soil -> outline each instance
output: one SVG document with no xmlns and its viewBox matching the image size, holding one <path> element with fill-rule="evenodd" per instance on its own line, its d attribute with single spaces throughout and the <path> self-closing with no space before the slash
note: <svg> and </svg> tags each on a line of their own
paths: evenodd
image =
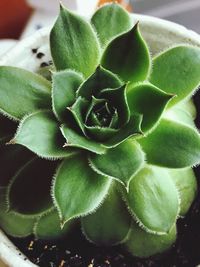
<svg viewBox="0 0 200 267">
<path fill-rule="evenodd" d="M 195 170 L 198 178 L 199 192 L 195 201 L 186 217 L 178 220 L 178 235 L 177 240 L 173 247 L 169 251 L 164 254 L 144 260 L 133 257 L 124 251 L 121 247 L 107 248 L 99 248 L 87 242 L 79 232 L 68 241 L 59 241 L 55 243 L 50 243 L 42 241 L 36 241 L 32 236 L 25 239 L 15 239 L 11 238 L 18 248 L 34 263 L 42 267 L 196 267 L 200 262 L 200 166 Z M 198 128 L 200 128 L 200 106 L 197 105 L 198 113 L 199 115 L 196 121 Z M 194 99 L 196 104 L 200 102 L 200 92 Z"/>
</svg>

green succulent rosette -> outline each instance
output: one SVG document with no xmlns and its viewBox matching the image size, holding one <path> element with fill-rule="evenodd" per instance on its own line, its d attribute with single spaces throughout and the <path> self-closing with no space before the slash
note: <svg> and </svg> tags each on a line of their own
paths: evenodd
<svg viewBox="0 0 200 267">
<path fill-rule="evenodd" d="M 135 256 L 145 257 L 162 252 L 170 247 L 176 239 L 176 220 L 187 213 L 196 195 L 197 187 L 196 178 L 191 167 L 200 163 L 200 135 L 194 124 L 196 113 L 191 97 L 200 84 L 200 48 L 183 45 L 173 47 L 152 58 L 139 29 L 139 22 L 134 26 L 131 17 L 123 8 L 116 4 L 108 4 L 98 9 L 89 22 L 61 6 L 59 16 L 50 34 L 50 48 L 55 69 L 48 80 L 37 74 L 18 68 L 7 66 L 0 66 L 0 158 L 1 162 L 0 177 L 0 226 L 9 235 L 21 237 L 34 233 L 37 238 L 44 239 L 62 238 L 69 234 L 80 219 L 83 232 L 88 240 L 99 245 L 114 245 L 121 244 Z"/>
</svg>

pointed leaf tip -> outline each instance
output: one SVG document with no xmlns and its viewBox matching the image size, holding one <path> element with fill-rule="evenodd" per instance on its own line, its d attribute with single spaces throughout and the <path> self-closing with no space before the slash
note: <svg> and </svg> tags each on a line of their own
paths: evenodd
<svg viewBox="0 0 200 267">
<path fill-rule="evenodd" d="M 147 46 L 144 40 L 141 35 L 137 23 L 128 31 L 118 36 L 109 43 L 104 52 L 102 57 L 101 64 L 106 68 L 120 76 L 124 81 L 130 81 L 131 83 L 135 83 L 140 82 L 146 80 L 149 74 L 150 68 L 150 54 Z"/>
<path fill-rule="evenodd" d="M 86 77 L 90 76 L 94 71 L 99 62 L 100 52 L 100 46 L 95 32 L 90 24 L 86 20 L 64 8 L 62 8 L 59 16 L 51 31 L 50 36 L 50 44 L 51 52 L 54 63 L 57 70 L 73 69 L 81 73 Z"/>
</svg>

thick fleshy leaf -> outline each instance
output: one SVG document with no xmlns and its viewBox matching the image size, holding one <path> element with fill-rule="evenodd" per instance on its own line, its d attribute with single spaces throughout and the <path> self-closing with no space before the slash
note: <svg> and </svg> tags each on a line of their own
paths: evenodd
<svg viewBox="0 0 200 267">
<path fill-rule="evenodd" d="M 86 126 L 87 132 L 88 132 L 88 136 L 89 136 L 93 139 L 100 142 L 103 142 L 109 139 L 119 131 L 119 129 L 114 129 L 106 127 L 102 127 L 96 126 L 98 127 L 92 127 Z"/>
<path fill-rule="evenodd" d="M 42 215 L 37 221 L 34 227 L 34 236 L 35 234 L 36 238 L 46 240 L 53 240 L 63 238 L 67 237 L 66 236 L 66 234 L 69 238 L 70 231 L 71 232 L 76 224 L 75 220 L 72 220 L 65 224 L 66 225 L 62 228 L 61 229 L 59 214 L 58 216 L 58 212 L 55 208 L 50 211 Z"/>
<path fill-rule="evenodd" d="M 154 255 L 162 253 L 171 247 L 176 240 L 176 227 L 174 226 L 170 231 L 170 232 L 164 235 L 157 235 L 149 233 L 145 231 L 134 222 L 133 222 L 131 227 L 132 231 L 130 233 L 129 238 L 125 245 L 126 249 L 133 255 L 137 257 L 143 258 L 147 258 Z"/>
<path fill-rule="evenodd" d="M 196 129 L 196 127 L 194 119 L 190 113 L 185 109 L 184 109 L 178 105 L 177 105 L 172 108 L 167 110 L 166 110 L 163 116 L 163 118 L 170 119 L 168 120 L 176 121 L 176 122 L 185 124 L 195 129 Z"/>
<path fill-rule="evenodd" d="M 7 234 L 12 236 L 15 237 L 25 237 L 31 234 L 32 234 L 35 221 L 35 219 L 26 217 L 26 218 L 16 213 L 12 212 L 7 212 L 6 197 L 6 189 L 4 188 L 5 189 L 0 189 L 0 226 Z"/>
<path fill-rule="evenodd" d="M 196 119 L 197 115 L 197 109 L 194 103 L 193 99 L 188 99 L 190 100 L 183 101 L 179 103 L 174 107 L 176 107 L 183 110 L 189 114 L 190 114 L 193 119 Z"/>
<path fill-rule="evenodd" d="M 25 70 L 13 67 L 8 67 L 0 66 L 0 112 L 15 120 L 20 120 L 26 115 L 41 109 L 51 108 L 51 83 L 45 79 L 41 76 Z"/>
<path fill-rule="evenodd" d="M 52 92 L 53 110 L 57 118 L 62 122 L 66 120 L 67 114 L 66 108 L 70 106 L 75 102 L 76 96 L 76 92 L 83 80 L 80 74 L 76 73 L 75 71 L 69 70 L 64 70 L 66 71 L 57 72 L 53 73 L 53 88 Z"/>
<path fill-rule="evenodd" d="M 137 137 L 142 134 L 141 128 L 142 116 L 143 115 L 136 114 L 132 114 L 129 121 L 125 126 L 121 128 L 119 132 L 109 140 L 105 142 L 104 143 L 105 146 L 111 148 L 109 147 L 114 147 L 116 146 L 130 137 Z"/>
<path fill-rule="evenodd" d="M 139 141 L 147 157 L 147 161 L 151 164 L 171 168 L 180 168 L 189 167 L 200 163 L 200 136 L 198 132 L 194 129 L 186 125 L 165 119 L 163 119 L 155 130 L 150 135 L 145 138 L 143 138 Z"/>
<path fill-rule="evenodd" d="M 128 205 L 131 211 L 141 226 L 143 228 L 148 232 L 158 234 L 165 234 L 169 232 L 175 223 L 177 219 L 179 210 L 179 197 L 178 192 L 174 183 L 170 177 L 169 173 L 164 169 L 156 167 L 147 166 L 143 169 L 131 180 L 127 197 Z"/>
<path fill-rule="evenodd" d="M 10 120 L 4 116 L 0 114 L 0 144 L 5 144 L 8 140 L 8 138 L 11 138 L 14 134 L 16 130 L 17 126 L 18 125 L 14 122 Z"/>
<path fill-rule="evenodd" d="M 112 89 L 108 88 L 109 89 L 105 89 L 101 92 L 100 96 L 108 100 L 113 107 L 117 110 L 119 117 L 119 127 L 126 124 L 129 121 L 130 117 L 130 113 L 127 101 L 126 92 L 127 86 L 126 84 L 117 88 Z"/>
<path fill-rule="evenodd" d="M 56 174 L 52 192 L 55 205 L 58 209 L 62 223 L 63 224 L 73 218 L 83 216 L 95 211 L 95 210 L 101 203 L 105 197 L 108 192 L 111 182 L 111 180 L 96 173 L 90 168 L 87 160 L 84 154 L 82 155 L 73 157 L 69 159 L 63 161 L 63 162 L 58 169 Z"/>
<path fill-rule="evenodd" d="M 61 127 L 61 131 L 66 140 L 65 148 L 71 147 L 85 149 L 92 152 L 99 154 L 104 154 L 106 151 L 106 147 L 105 147 L 101 144 L 93 140 L 91 140 L 84 136 L 80 134 L 71 128 L 66 125 L 62 125 Z"/>
<path fill-rule="evenodd" d="M 58 162 L 47 161 L 39 158 L 34 158 L 22 167 L 13 178 L 10 183 L 8 187 L 8 199 L 9 209 L 24 215 L 32 215 L 34 216 L 40 214 L 45 211 L 51 208 L 52 204 L 51 195 L 50 193 L 51 189 L 51 185 L 53 177 Z"/>
<path fill-rule="evenodd" d="M 169 106 L 173 105 L 185 98 L 192 95 L 195 89 L 199 86 L 200 82 L 200 48 L 189 46 L 179 46 L 171 49 L 157 56 L 153 61 L 153 70 L 151 74 L 150 81 L 152 83 L 168 93 L 172 93 L 178 96 L 172 100 Z"/>
<path fill-rule="evenodd" d="M 106 88 L 116 88 L 122 85 L 122 83 L 118 77 L 116 75 L 105 69 L 101 66 L 99 66 L 93 74 L 82 84 L 77 92 L 77 96 L 81 96 L 87 99 L 91 99 L 92 96 L 98 97 L 100 91 Z"/>
<path fill-rule="evenodd" d="M 81 73 L 86 77 L 87 77 L 93 73 L 99 62 L 100 50 L 99 43 L 95 32 L 90 24 L 86 20 L 75 14 L 66 9 L 61 5 L 60 13 L 58 18 L 50 34 L 50 44 L 52 57 L 57 70 L 72 69 Z"/>
<path fill-rule="evenodd" d="M 129 107 L 131 112 L 136 112 L 143 115 L 143 119 L 142 121 L 141 128 L 143 132 L 147 132 L 153 128 L 159 120 L 167 104 L 173 96 L 168 94 L 167 94 L 156 87 L 150 84 L 140 84 L 140 85 L 130 88 L 127 93 L 127 98 Z"/>
<path fill-rule="evenodd" d="M 144 41 L 141 36 L 138 27 L 137 23 L 131 30 L 117 37 L 109 43 L 107 47 L 104 52 L 101 62 L 102 66 L 106 68 L 120 76 L 125 82 L 138 82 L 146 80 L 149 74 L 150 66 L 150 57 L 148 49 Z"/>
<path fill-rule="evenodd" d="M 132 177 L 140 170 L 144 163 L 145 156 L 139 145 L 135 142 L 131 141 L 125 141 L 117 147 L 110 149 L 103 155 L 96 155 L 92 154 L 89 159 L 91 166 L 96 172 L 109 177 L 113 178 L 117 180 L 123 184 L 128 188 L 129 183 Z"/>
<path fill-rule="evenodd" d="M 0 145 L 0 165 L 1 163 L 0 172 L 0 186 L 4 187 L 8 185 L 10 181 L 13 177 L 23 165 L 27 163 L 32 157 L 36 156 L 27 149 L 19 145 L 10 146 L 6 145 Z"/>
<path fill-rule="evenodd" d="M 106 103 L 106 100 L 104 99 L 100 99 L 93 96 L 92 95 L 92 99 L 89 105 L 88 109 L 86 113 L 85 120 L 86 125 L 93 126 L 91 125 L 96 125 L 97 127 L 97 125 L 101 126 L 100 120 L 98 119 L 97 115 L 93 112 L 92 112 L 95 107 L 99 105 L 102 105 Z"/>
<path fill-rule="evenodd" d="M 60 132 L 59 126 L 55 119 L 53 115 L 50 111 L 39 111 L 28 116 L 23 119 L 14 138 L 10 143 L 15 143 L 20 144 L 26 147 L 35 153 L 39 156 L 46 158 L 61 158 L 66 157 L 71 155 L 74 151 L 64 148 L 63 147 L 65 141 Z"/>
<path fill-rule="evenodd" d="M 121 5 L 113 4 L 107 4 L 97 10 L 95 14 L 93 16 L 91 20 L 91 21 L 95 28 L 97 32 L 101 45 L 104 46 L 108 44 L 113 38 L 120 34 L 129 30 L 132 26 L 132 22 L 130 16 L 127 11 L 120 6 Z"/>
<path fill-rule="evenodd" d="M 77 125 L 83 133 L 84 134 L 86 135 L 85 126 L 85 119 L 88 106 L 88 101 L 85 99 L 81 97 L 78 97 L 76 101 L 72 106 L 68 108 L 69 112 L 71 113 Z"/>
<path fill-rule="evenodd" d="M 174 170 L 176 169 L 169 170 L 169 173 L 171 177 L 175 183 L 178 190 L 181 202 L 180 205 L 180 210 L 179 215 L 181 216 L 185 216 L 187 213 L 197 194 L 197 180 L 193 170 L 190 168 L 186 169 L 180 169 Z"/>
<path fill-rule="evenodd" d="M 106 198 L 100 208 L 97 209 L 94 214 L 89 215 L 81 219 L 83 232 L 88 240 L 95 243 L 95 244 L 107 246 L 114 245 L 125 242 L 129 233 L 131 225 L 131 217 L 126 207 L 124 202 L 115 187 L 116 186 L 111 186 L 110 190 Z"/>
</svg>

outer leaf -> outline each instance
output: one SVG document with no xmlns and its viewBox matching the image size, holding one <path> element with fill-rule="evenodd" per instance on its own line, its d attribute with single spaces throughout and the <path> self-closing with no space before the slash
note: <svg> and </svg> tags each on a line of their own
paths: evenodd
<svg viewBox="0 0 200 267">
<path fill-rule="evenodd" d="M 167 51 L 156 57 L 153 62 L 153 71 L 150 78 L 151 83 L 152 83 L 168 93 L 176 94 L 178 96 L 172 100 L 169 106 L 173 105 L 185 98 L 192 95 L 195 89 L 199 86 L 200 82 L 200 49 L 196 47 L 188 46 L 178 46 Z"/>
<path fill-rule="evenodd" d="M 136 112 L 143 115 L 143 118 L 141 128 L 143 132 L 147 132 L 153 128 L 160 118 L 166 106 L 170 100 L 173 96 L 168 94 L 167 94 L 156 87 L 150 84 L 141 84 L 131 88 L 127 93 L 127 98 L 129 107 L 132 112 Z"/>
<path fill-rule="evenodd" d="M 20 144 L 26 147 L 38 155 L 45 158 L 60 158 L 70 156 L 74 151 L 64 148 L 63 149 L 64 140 L 60 132 L 59 127 L 51 112 L 49 111 L 40 111 L 35 113 L 34 113 L 29 116 L 24 118 L 21 123 L 15 136 L 11 143 L 15 143 Z"/>
<path fill-rule="evenodd" d="M 147 166 L 143 169 L 131 180 L 130 185 L 130 189 L 127 196 L 128 201 L 128 205 L 132 212 L 135 217 L 141 226 L 143 228 L 148 232 L 156 234 L 165 234 L 169 232 L 175 223 L 178 215 L 179 209 L 179 199 L 178 192 L 174 183 L 168 174 L 167 170 L 160 168 Z"/>
<path fill-rule="evenodd" d="M 13 178 L 8 188 L 8 196 L 9 210 L 13 210 L 21 214 L 26 215 L 37 215 L 51 208 L 52 204 L 50 193 L 52 178 L 54 174 L 56 166 L 57 166 L 57 162 L 53 162 L 44 160 L 38 158 L 34 158 L 34 159 L 25 164 Z"/>
<path fill-rule="evenodd" d="M 51 93 L 50 95 L 51 87 L 51 83 L 45 79 L 38 75 L 28 71 L 21 69 L 13 67 L 8 67 L 0 66 L 0 112 L 15 120 L 20 120 L 26 115 L 41 109 L 51 108 Z"/>
<path fill-rule="evenodd" d="M 190 114 L 193 119 L 196 119 L 197 115 L 197 109 L 193 101 L 193 99 L 188 99 L 190 100 L 180 102 L 177 106 L 176 104 L 176 107 L 186 111 L 186 112 Z"/>
<path fill-rule="evenodd" d="M 50 44 L 52 57 L 57 70 L 63 70 L 68 68 L 73 69 L 77 71 L 82 73 L 86 78 L 93 73 L 99 62 L 100 50 L 98 40 L 93 29 L 90 24 L 79 16 L 72 13 L 61 5 L 60 14 L 50 34 Z"/>
<path fill-rule="evenodd" d="M 183 124 L 178 123 L 174 121 L 163 119 L 160 123 L 156 130 L 151 133 L 147 138 L 143 138 L 139 141 L 142 147 L 146 154 L 148 162 L 155 165 L 167 167 L 172 168 L 180 168 L 189 167 L 198 164 L 200 161 L 200 136 L 198 132 L 194 129 Z"/>
<path fill-rule="evenodd" d="M 196 129 L 195 121 L 194 120 L 191 114 L 185 109 L 184 109 L 178 105 L 177 105 L 172 108 L 167 110 L 164 114 L 163 118 L 169 119 L 170 120 L 175 121 L 179 123 L 183 123 L 195 129 Z"/>
<path fill-rule="evenodd" d="M 197 194 L 197 181 L 194 172 L 190 167 L 189 169 L 185 169 L 169 170 L 169 173 L 176 185 L 179 192 L 181 202 L 180 205 L 180 213 L 179 211 L 180 216 L 185 216 L 187 213 Z"/>
<path fill-rule="evenodd" d="M 33 154 L 28 150 L 19 145 L 12 146 L 4 145 L 0 145 L 0 161 L 1 165 L 0 172 L 0 188 L 1 186 L 3 187 L 8 185 L 10 181 L 19 169 L 32 158 L 34 157 L 34 154 Z"/>
<path fill-rule="evenodd" d="M 95 173 L 89 166 L 87 160 L 84 155 L 80 155 L 63 161 L 63 162 L 58 169 L 56 174 L 52 192 L 55 204 L 58 209 L 62 223 L 63 224 L 73 218 L 77 217 L 84 216 L 94 211 L 101 203 L 105 197 L 108 191 L 110 186 L 111 180 Z"/>
<path fill-rule="evenodd" d="M 142 38 L 138 29 L 138 24 L 136 24 L 131 30 L 117 37 L 111 41 L 105 50 L 101 62 L 104 67 L 115 73 L 121 77 L 125 82 L 136 82 L 143 81 L 147 78 L 149 74 L 150 64 L 150 57 L 148 49 L 143 39 Z"/>
<path fill-rule="evenodd" d="M 81 219 L 83 232 L 86 236 L 87 239 L 96 244 L 101 245 L 114 245 L 125 242 L 129 233 L 131 224 L 131 217 L 127 210 L 125 205 L 115 187 L 112 186 L 106 199 L 99 209 L 98 207 L 96 212 Z"/>
<path fill-rule="evenodd" d="M 11 212 L 7 212 L 6 197 L 6 189 L 0 189 L 0 226 L 7 234 L 12 236 L 15 237 L 25 237 L 31 234 L 32 234 L 33 228 L 35 221 L 35 219 L 31 218 L 25 218 L 16 213 Z"/>
<path fill-rule="evenodd" d="M 84 136 L 83 136 L 75 131 L 71 128 L 66 125 L 62 125 L 61 130 L 61 131 L 63 135 L 66 139 L 66 143 L 65 146 L 68 147 L 73 147 L 78 148 L 85 149 L 92 152 L 99 154 L 104 154 L 106 151 L 106 147 L 99 143 L 89 139 Z"/>
<path fill-rule="evenodd" d="M 103 175 L 113 178 L 117 180 L 123 184 L 128 188 L 129 183 L 131 179 L 141 168 L 144 163 L 145 157 L 143 152 L 140 147 L 136 142 L 130 141 L 126 141 L 121 144 L 113 149 L 109 149 L 106 154 L 102 155 L 96 155 L 92 154 L 89 158 L 91 166 L 94 170 Z"/>
<path fill-rule="evenodd" d="M 82 82 L 83 80 L 79 73 L 74 72 L 76 71 L 69 70 L 65 70 L 65 71 L 53 73 L 53 88 L 52 93 L 53 105 L 53 109 L 54 113 L 58 119 L 62 122 L 66 120 L 67 114 L 66 115 L 67 111 L 66 108 L 70 106 L 75 102 L 76 96 L 76 91 Z"/>
<path fill-rule="evenodd" d="M 105 147 L 112 148 L 110 147 L 114 147 L 118 145 L 130 137 L 136 137 L 142 134 L 141 128 L 142 116 L 138 114 L 132 114 L 129 121 L 125 126 L 121 128 L 119 132 L 109 140 L 108 141 L 104 143 Z"/>
<path fill-rule="evenodd" d="M 109 43 L 112 39 L 123 32 L 125 32 L 129 30 L 132 26 L 132 22 L 130 16 L 126 10 L 124 9 L 119 5 L 115 4 L 108 4 L 98 9 L 91 19 L 91 21 L 95 28 L 98 34 L 99 40 L 102 46 L 104 46 Z"/>
<path fill-rule="evenodd" d="M 101 66 L 99 66 L 93 74 L 82 84 L 77 92 L 77 96 L 81 96 L 89 100 L 93 96 L 98 97 L 98 96 L 101 91 L 102 90 L 108 88 L 116 88 L 122 85 L 122 83 L 118 77 L 116 75 L 105 69 Z"/>
<path fill-rule="evenodd" d="M 54 208 L 49 212 L 45 214 L 44 214 L 40 217 L 35 225 L 34 230 L 34 235 L 39 239 L 52 240 L 63 238 L 69 235 L 74 227 L 75 225 L 75 221 L 73 221 L 73 220 L 65 224 L 64 228 L 62 230 L 61 228 L 59 216 L 57 210 Z"/>
<path fill-rule="evenodd" d="M 133 255 L 137 257 L 144 258 L 146 258 L 163 252 L 170 248 L 175 241 L 176 239 L 176 228 L 175 226 L 171 229 L 169 233 L 165 235 L 157 235 L 149 233 L 148 233 L 142 229 L 134 222 L 133 222 L 132 226 L 132 230 L 126 243 L 126 249 Z"/>
</svg>

